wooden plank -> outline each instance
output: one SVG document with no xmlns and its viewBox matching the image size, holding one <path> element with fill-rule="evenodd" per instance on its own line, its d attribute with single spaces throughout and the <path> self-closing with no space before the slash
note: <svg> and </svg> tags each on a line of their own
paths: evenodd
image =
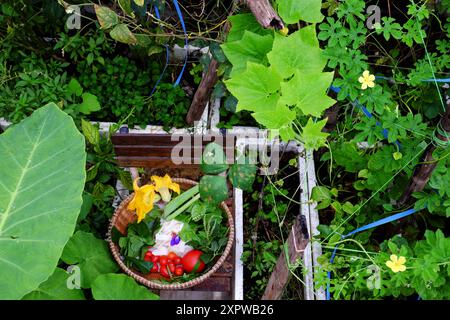
<svg viewBox="0 0 450 320">
<path fill-rule="evenodd" d="M 164 146 L 175 146 L 182 142 L 189 143 L 190 145 L 194 145 L 202 143 L 204 146 L 210 142 L 215 142 L 222 145 L 225 145 L 225 141 L 231 140 L 235 142 L 237 136 L 231 135 L 225 136 L 221 134 L 192 135 L 178 134 L 171 135 L 169 134 L 154 134 L 126 133 L 116 133 L 111 138 L 114 145 L 141 145 Z"/>
<path fill-rule="evenodd" d="M 171 168 L 180 166 L 180 164 L 175 164 L 170 158 L 166 157 L 149 157 L 151 156 L 143 157 L 136 157 L 120 156 L 116 158 L 117 162 L 119 166 L 124 167 L 131 167 L 144 168 L 148 167 L 157 168 L 164 168 L 166 167 Z M 191 163 L 182 163 L 183 167 L 190 168 L 195 168 L 199 166 L 199 164 L 195 164 L 195 162 L 200 163 L 201 160 L 198 158 L 196 159 L 192 159 Z"/>
<path fill-rule="evenodd" d="M 195 287 L 195 291 L 218 291 L 230 293 L 231 291 L 231 278 L 229 277 L 220 277 L 214 276 L 207 279 L 196 286 Z"/>
<path fill-rule="evenodd" d="M 167 146 L 133 145 L 116 145 L 114 148 L 116 156 L 157 156 L 164 157 L 162 156 L 170 157 L 174 149 L 174 146 Z M 197 146 L 184 150 L 182 154 L 187 156 L 192 157 L 193 154 L 198 154 L 198 149 L 202 153 L 206 145 L 200 146 L 202 147 Z M 234 148 L 229 148 L 225 147 L 224 151 L 226 154 L 231 152 L 232 153 L 234 152 Z"/>
<path fill-rule="evenodd" d="M 276 265 L 270 277 L 264 294 L 261 300 L 280 300 L 287 284 L 291 276 L 288 265 L 296 263 L 297 259 L 301 259 L 304 251 L 309 241 L 308 231 L 305 217 L 301 215 L 298 215 L 293 224 L 288 238 L 286 243 L 287 247 L 287 258 L 284 249 L 279 257 Z"/>
<path fill-rule="evenodd" d="M 183 157 L 175 161 L 169 156 L 117 156 L 116 160 L 119 166 L 127 167 L 150 168 L 148 167 L 157 168 L 169 167 L 172 168 L 178 166 L 185 166 L 190 168 L 197 167 L 201 164 L 201 158 Z M 233 163 L 233 157 L 227 157 L 227 163 Z"/>
</svg>

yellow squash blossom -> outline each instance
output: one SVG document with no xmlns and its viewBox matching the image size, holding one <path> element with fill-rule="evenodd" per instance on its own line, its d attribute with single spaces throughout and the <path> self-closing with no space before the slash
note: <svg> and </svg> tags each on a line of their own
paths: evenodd
<svg viewBox="0 0 450 320">
<path fill-rule="evenodd" d="M 390 258 L 390 260 L 386 261 L 386 266 L 390 268 L 394 273 L 401 272 L 405 271 L 406 269 L 405 262 L 406 264 L 406 258 L 402 256 L 398 257 L 396 256 L 398 255 L 391 255 Z"/>
<path fill-rule="evenodd" d="M 368 70 L 366 70 L 362 73 L 364 74 L 357 80 L 363 85 L 361 85 L 361 89 L 364 90 L 368 88 L 368 87 L 373 88 L 375 85 L 375 76 L 371 74 L 370 73 Z"/>
<path fill-rule="evenodd" d="M 135 210 L 138 217 L 138 223 L 143 220 L 147 213 L 153 209 L 153 205 L 155 201 L 155 187 L 152 185 L 146 185 L 139 187 L 137 183 L 139 178 L 134 180 L 133 186 L 134 192 L 134 197 L 130 202 L 128 206 L 128 210 Z"/>
<path fill-rule="evenodd" d="M 177 183 L 173 183 L 169 175 L 166 174 L 164 177 L 152 176 L 151 179 L 154 183 L 155 187 L 155 191 L 159 193 L 161 197 L 164 202 L 169 202 L 171 199 L 171 195 L 170 190 L 172 190 L 179 194 L 180 192 L 180 187 Z"/>
</svg>

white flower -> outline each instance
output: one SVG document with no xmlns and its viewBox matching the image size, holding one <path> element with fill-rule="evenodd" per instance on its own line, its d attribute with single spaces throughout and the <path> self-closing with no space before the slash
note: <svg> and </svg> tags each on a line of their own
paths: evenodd
<svg viewBox="0 0 450 320">
<path fill-rule="evenodd" d="M 170 252 L 173 252 L 179 256 L 182 257 L 188 252 L 194 249 L 181 240 L 177 245 L 171 246 L 170 244 L 173 234 L 178 234 L 182 230 L 184 225 L 182 222 L 175 220 L 166 221 L 163 219 L 161 219 L 161 228 L 155 236 L 155 244 L 151 250 L 154 255 L 166 255 Z"/>
</svg>

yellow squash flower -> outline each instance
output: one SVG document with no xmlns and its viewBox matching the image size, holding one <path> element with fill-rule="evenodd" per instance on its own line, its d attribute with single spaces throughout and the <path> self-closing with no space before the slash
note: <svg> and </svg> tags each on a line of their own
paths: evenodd
<svg viewBox="0 0 450 320">
<path fill-rule="evenodd" d="M 166 174 L 164 177 L 152 176 L 151 179 L 154 183 L 155 187 L 155 191 L 159 193 L 161 197 L 164 202 L 169 202 L 171 199 L 171 195 L 170 190 L 172 190 L 179 194 L 180 194 L 180 187 L 177 183 L 173 183 L 169 175 Z"/>
<path fill-rule="evenodd" d="M 128 210 L 136 210 L 136 212 L 138 219 L 137 221 L 138 223 L 142 221 L 148 212 L 149 212 L 153 209 L 153 205 L 155 201 L 155 187 L 152 185 L 146 185 L 139 187 L 137 183 L 139 178 L 134 180 L 133 186 L 134 192 L 134 197 L 130 202 L 128 206 Z"/>
<path fill-rule="evenodd" d="M 364 90 L 368 88 L 368 87 L 373 88 L 375 85 L 375 76 L 371 74 L 370 73 L 368 70 L 366 70 L 362 73 L 364 74 L 357 80 L 363 85 L 361 85 L 361 89 Z"/>
<path fill-rule="evenodd" d="M 390 260 L 386 261 L 386 266 L 390 268 L 394 273 L 401 272 L 405 271 L 406 269 L 405 262 L 406 264 L 406 258 L 402 256 L 398 257 L 396 256 L 398 255 L 391 255 L 390 258 Z"/>
</svg>

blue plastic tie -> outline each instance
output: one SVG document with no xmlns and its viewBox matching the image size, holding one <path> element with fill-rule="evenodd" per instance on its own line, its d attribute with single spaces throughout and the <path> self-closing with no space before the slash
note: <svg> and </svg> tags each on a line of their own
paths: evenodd
<svg viewBox="0 0 450 320">
<path fill-rule="evenodd" d="M 167 44 L 164 44 L 164 46 L 166 50 L 166 60 L 165 65 L 161 74 L 155 85 L 152 90 L 150 94 L 151 97 L 157 89 L 157 87 L 163 78 L 169 63 L 169 49 Z M 157 5 L 154 5 L 155 14 L 158 19 L 161 20 L 160 12 L 159 11 Z"/>
<path fill-rule="evenodd" d="M 357 100 L 355 100 L 354 103 L 359 107 L 360 107 L 363 112 L 369 119 L 374 117 L 367 108 L 363 105 Z M 330 89 L 336 93 L 338 93 L 342 90 L 341 89 L 340 87 L 336 87 L 332 85 L 331 84 Z M 382 129 L 382 133 L 384 137 L 384 138 L 388 139 L 388 135 L 389 133 L 387 129 L 383 128 Z M 399 141 L 395 141 L 395 143 L 399 148 L 400 150 L 401 146 L 401 145 Z M 382 125 L 381 123 L 377 121 L 376 124 L 378 126 L 382 127 Z"/>
<path fill-rule="evenodd" d="M 364 226 L 356 229 L 348 234 L 341 236 L 341 240 L 360 232 L 382 225 L 398 220 L 415 213 L 419 211 L 415 209 L 410 209 L 390 216 L 379 220 Z M 326 289 L 326 300 L 330 300 L 330 289 L 331 271 L 327 271 L 327 280 L 328 278 Z M 336 245 L 331 256 L 330 260 L 330 264 L 333 264 L 338 249 L 338 245 Z"/>
<path fill-rule="evenodd" d="M 182 28 L 184 33 L 185 45 L 185 51 L 186 49 L 185 55 L 185 59 L 183 67 L 177 79 L 174 84 L 174 87 L 179 85 L 179 84 L 181 80 L 187 64 L 188 54 L 188 38 L 185 24 L 182 13 L 181 11 L 177 0 L 172 0 L 181 23 Z"/>
<path fill-rule="evenodd" d="M 450 78 L 446 78 L 442 79 L 426 79 L 420 81 L 422 82 L 433 82 L 446 83 L 450 83 Z M 383 76 L 376 76 L 377 81 L 378 80 L 381 80 L 396 81 L 392 78 L 391 78 Z"/>
</svg>

